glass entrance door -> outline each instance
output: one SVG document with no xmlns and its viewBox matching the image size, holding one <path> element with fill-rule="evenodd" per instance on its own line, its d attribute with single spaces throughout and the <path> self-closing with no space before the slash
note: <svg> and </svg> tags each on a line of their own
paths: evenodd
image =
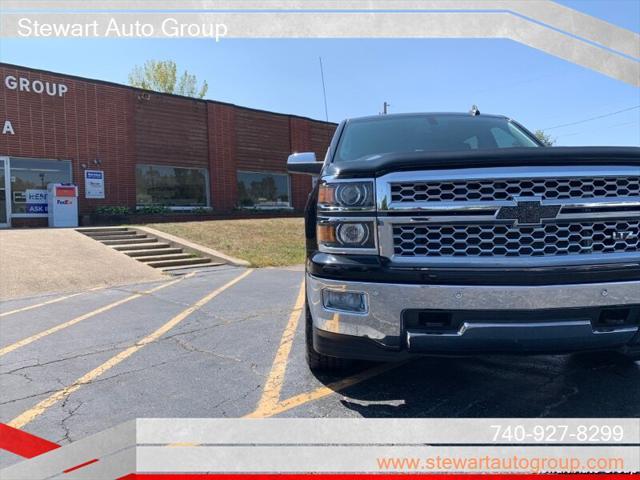
<svg viewBox="0 0 640 480">
<path fill-rule="evenodd" d="M 0 157 L 0 228 L 7 227 L 9 226 L 9 220 L 10 216 L 9 209 L 10 202 L 8 201 L 10 197 L 10 186 L 8 169 L 9 167 L 9 162 L 7 157 Z"/>
</svg>

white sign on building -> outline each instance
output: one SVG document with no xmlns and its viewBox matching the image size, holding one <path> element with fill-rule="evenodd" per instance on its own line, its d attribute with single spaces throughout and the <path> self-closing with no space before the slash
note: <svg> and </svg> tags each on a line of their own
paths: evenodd
<svg viewBox="0 0 640 480">
<path fill-rule="evenodd" d="M 46 214 L 48 211 L 48 194 L 47 190 L 43 189 L 26 189 L 24 193 L 24 203 L 26 203 L 26 213 L 33 214 Z"/>
<path fill-rule="evenodd" d="M 26 189 L 25 194 L 26 204 L 38 204 L 47 203 L 48 192 L 44 189 Z"/>
<path fill-rule="evenodd" d="M 85 170 L 85 198 L 90 199 L 105 199 L 104 171 L 98 170 Z"/>
</svg>

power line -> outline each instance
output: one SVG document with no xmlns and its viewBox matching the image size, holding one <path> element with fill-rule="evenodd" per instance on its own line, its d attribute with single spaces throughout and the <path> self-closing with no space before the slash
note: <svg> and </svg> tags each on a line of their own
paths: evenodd
<svg viewBox="0 0 640 480">
<path fill-rule="evenodd" d="M 324 101 L 325 115 L 326 120 L 328 123 L 328 112 L 327 99 L 325 83 L 323 65 L 322 61 L 322 57 L 319 57 L 320 68 L 322 84 Z"/>
<path fill-rule="evenodd" d="M 563 124 L 545 128 L 543 128 L 544 131 L 580 124 L 599 119 L 615 115 L 635 109 L 640 108 L 640 105 L 635 106 L 624 109 L 618 111 L 605 114 L 589 118 L 574 122 Z"/>
<path fill-rule="evenodd" d="M 634 120 L 636 121 L 625 122 L 607 126 L 596 129 L 590 129 L 586 131 L 582 131 L 571 133 L 561 135 L 556 138 L 561 138 L 578 135 L 585 133 L 596 131 L 608 130 L 621 127 L 640 123 L 640 120 Z"/>
</svg>

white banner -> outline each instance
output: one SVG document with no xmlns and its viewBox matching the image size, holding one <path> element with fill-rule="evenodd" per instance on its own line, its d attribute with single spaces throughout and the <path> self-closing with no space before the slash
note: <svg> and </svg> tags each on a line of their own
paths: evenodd
<svg viewBox="0 0 640 480">
<path fill-rule="evenodd" d="M 636 419 L 556 419 L 139 419 L 62 447 L 0 471 L 2 480 L 58 478 L 112 479 L 136 473 L 315 473 L 445 473 L 636 472 L 640 471 L 640 422 Z"/>
<path fill-rule="evenodd" d="M 159 1 L 133 2 L 52 1 L 31 1 L 26 8 L 24 2 L 6 1 L 0 19 L 0 36 L 23 38 L 74 37 L 81 38 L 211 38 L 218 41 L 224 38 L 501 38 L 510 39 L 633 85 L 640 86 L 640 35 L 548 0 L 496 0 L 492 1 L 410 0 L 398 2 L 353 0 L 349 2 L 276 0 L 264 2 L 184 2 Z"/>
</svg>

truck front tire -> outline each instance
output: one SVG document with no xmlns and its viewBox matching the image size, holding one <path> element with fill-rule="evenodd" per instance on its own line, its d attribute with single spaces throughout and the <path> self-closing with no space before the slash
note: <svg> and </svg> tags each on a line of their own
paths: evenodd
<svg viewBox="0 0 640 480">
<path fill-rule="evenodd" d="M 307 302 L 305 302 L 305 330 L 306 352 L 306 357 L 309 368 L 313 371 L 322 372 L 335 372 L 344 370 L 352 365 L 352 361 L 348 359 L 333 357 L 321 354 L 314 349 L 313 342 L 313 323 L 311 313 Z"/>
</svg>

